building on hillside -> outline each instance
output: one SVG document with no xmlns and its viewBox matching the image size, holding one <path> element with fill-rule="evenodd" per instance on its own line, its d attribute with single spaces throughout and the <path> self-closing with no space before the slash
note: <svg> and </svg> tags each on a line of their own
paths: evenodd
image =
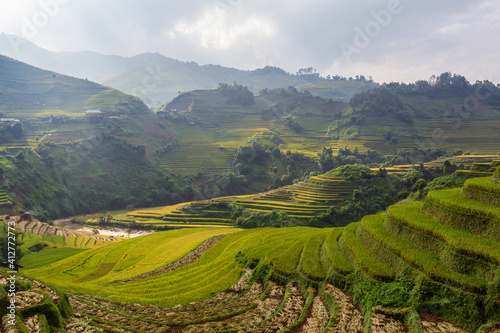
<svg viewBox="0 0 500 333">
<path fill-rule="evenodd" d="M 86 110 L 86 113 L 85 118 L 90 119 L 88 120 L 92 120 L 101 119 L 103 116 L 103 112 L 98 109 L 88 109 L 90 110 Z"/>
<path fill-rule="evenodd" d="M 0 122 L 5 123 L 15 123 L 20 122 L 20 120 L 13 118 L 0 118 Z"/>
<path fill-rule="evenodd" d="M 32 217 L 32 213 L 30 212 L 25 212 L 25 213 L 21 215 L 21 220 L 24 221 L 31 221 Z"/>
</svg>

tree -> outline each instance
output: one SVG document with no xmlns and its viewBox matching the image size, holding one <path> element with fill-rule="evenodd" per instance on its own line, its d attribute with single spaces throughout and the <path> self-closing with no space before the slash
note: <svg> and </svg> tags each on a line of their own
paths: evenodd
<svg viewBox="0 0 500 333">
<path fill-rule="evenodd" d="M 324 173 L 331 170 L 334 166 L 333 155 L 333 151 L 331 147 L 327 148 L 323 147 L 321 153 L 318 153 L 317 158 L 323 173 Z"/>
<path fill-rule="evenodd" d="M 18 122 L 14 124 L 11 129 L 13 137 L 16 138 L 20 138 L 22 136 L 23 132 L 23 125 L 19 122 Z"/>
<path fill-rule="evenodd" d="M 423 179 L 418 179 L 415 183 L 412 188 L 413 192 L 420 192 L 420 194 L 427 185 L 427 182 Z"/>
<path fill-rule="evenodd" d="M 446 175 L 450 169 L 451 167 L 451 162 L 449 160 L 445 160 L 443 163 L 443 174 Z"/>
<path fill-rule="evenodd" d="M 25 159 L 26 155 L 25 154 L 23 151 L 21 151 L 16 155 L 16 159 L 20 161 L 26 160 Z"/>
</svg>

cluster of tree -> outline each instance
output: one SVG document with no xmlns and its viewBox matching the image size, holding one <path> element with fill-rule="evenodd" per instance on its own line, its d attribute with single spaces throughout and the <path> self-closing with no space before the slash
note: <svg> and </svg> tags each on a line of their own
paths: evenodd
<svg viewBox="0 0 500 333">
<path fill-rule="evenodd" d="M 219 83 L 217 90 L 220 94 L 224 96 L 226 99 L 227 104 L 235 104 L 243 106 L 251 106 L 255 104 L 254 97 L 253 93 L 245 86 L 240 85 L 235 82 L 231 85 L 224 83 Z"/>
<path fill-rule="evenodd" d="M 476 81 L 473 85 L 464 77 L 459 75 L 446 72 L 437 76 L 433 75 L 429 80 L 419 80 L 414 83 L 407 84 L 397 82 L 393 82 L 383 85 L 387 88 L 399 94 L 412 95 L 424 95 L 433 98 L 452 96 L 474 96 L 485 103 L 493 105 L 500 105 L 500 85 L 496 85 L 488 80 Z"/>
<path fill-rule="evenodd" d="M 69 117 L 65 115 L 61 116 L 57 116 L 51 115 L 48 117 L 44 117 L 40 118 L 40 121 L 45 122 L 50 122 L 50 126 L 51 125 L 55 127 L 60 126 L 66 123 L 75 123 L 82 122 L 85 120 L 83 119 L 77 119 Z"/>
<path fill-rule="evenodd" d="M 372 77 L 370 76 L 369 75 L 367 79 L 364 75 L 356 75 L 353 77 L 348 77 L 348 78 L 338 75 L 327 75 L 325 79 L 327 80 L 336 81 L 355 81 L 362 82 L 373 83 L 374 82 Z"/>
<path fill-rule="evenodd" d="M 23 134 L 23 126 L 21 122 L 17 122 L 13 124 L 4 123 L 0 123 L 0 143 L 6 143 L 10 142 L 14 139 L 16 139 L 20 138 Z"/>
<path fill-rule="evenodd" d="M 333 155 L 333 149 L 330 147 L 323 147 L 321 152 L 317 154 L 317 160 L 322 172 L 324 173 L 344 165 L 361 164 L 368 165 L 373 164 L 377 165 L 386 161 L 386 157 L 375 151 L 369 149 L 364 153 L 359 152 L 358 148 L 356 147 L 352 150 L 346 146 L 343 148 L 339 148 L 337 155 Z"/>
<path fill-rule="evenodd" d="M 426 162 L 433 161 L 440 158 L 445 157 L 450 155 L 445 149 L 439 148 L 432 148 L 424 149 L 415 147 L 411 150 L 402 150 L 398 151 L 396 155 L 386 157 L 385 167 L 395 165 L 416 164 L 422 162 Z M 463 151 L 459 150 L 455 150 L 451 155 L 461 155 Z"/>
<path fill-rule="evenodd" d="M 357 111 L 364 113 L 376 115 L 394 115 L 397 117 L 405 108 L 405 107 L 399 96 L 393 91 L 386 87 L 380 87 L 361 92 L 353 96 L 350 102 L 350 106 Z"/>
<path fill-rule="evenodd" d="M 206 200 L 211 198 L 227 196 L 244 193 L 248 192 L 247 191 L 246 187 L 249 183 L 248 179 L 246 175 L 239 174 L 235 171 L 229 171 L 229 172 L 206 174 L 199 174 L 197 178 L 199 184 L 193 193 L 192 201 Z"/>
<path fill-rule="evenodd" d="M 297 71 L 296 75 L 307 79 L 309 81 L 316 83 L 323 79 L 325 79 L 320 76 L 320 74 L 316 72 L 316 69 L 312 67 L 307 67 L 309 68 L 302 68 Z"/>
<path fill-rule="evenodd" d="M 292 153 L 291 151 L 281 152 L 278 148 L 266 149 L 254 141 L 251 146 L 240 147 L 235 155 L 234 164 L 234 169 L 237 174 L 246 176 L 248 182 L 252 182 L 270 184 L 265 189 L 270 189 L 291 184 L 295 181 L 306 177 L 311 172 L 319 171 L 319 166 L 315 159 L 309 156 L 298 153 Z M 263 167 L 267 169 L 267 173 L 259 172 Z"/>
<path fill-rule="evenodd" d="M 266 88 L 260 90 L 259 95 L 264 97 L 270 100 L 290 100 L 289 103 L 296 105 L 300 97 L 308 97 L 312 94 L 307 90 L 303 92 L 298 91 L 295 87 L 289 86 L 287 89 L 283 88 L 274 88 L 270 89 Z M 290 109 L 294 109 L 294 107 Z"/>
<path fill-rule="evenodd" d="M 307 223 L 290 217 L 283 211 L 279 210 L 275 210 L 268 212 L 250 210 L 232 203 L 230 207 L 232 211 L 231 217 L 236 227 L 245 228 L 278 227 L 276 228 L 289 227 L 301 225 L 306 225 Z"/>
<path fill-rule="evenodd" d="M 405 175 L 389 175 L 385 169 L 374 171 L 364 165 L 354 164 L 341 166 L 331 171 L 327 175 L 342 177 L 348 183 L 358 188 L 349 195 L 345 196 L 340 204 L 332 207 L 325 213 L 321 213 L 307 221 L 288 217 L 285 212 L 278 210 L 270 212 L 261 212 L 249 210 L 236 204 L 229 204 L 232 213 L 231 217 L 237 227 L 247 228 L 270 227 L 287 227 L 301 225 L 320 227 L 332 227 L 343 226 L 359 220 L 365 215 L 374 214 L 384 210 L 391 205 L 410 196 L 417 199 L 422 199 L 422 193 L 427 193 L 430 189 L 445 188 L 462 183 L 463 185 L 463 180 L 457 180 L 455 176 L 438 177 L 443 174 L 440 168 L 426 169 L 422 164 L 410 169 Z"/>
<path fill-rule="evenodd" d="M 283 118 L 283 124 L 288 127 L 293 131 L 297 133 L 300 133 L 304 131 L 305 129 L 293 118 L 294 117 L 290 115 Z"/>
</svg>

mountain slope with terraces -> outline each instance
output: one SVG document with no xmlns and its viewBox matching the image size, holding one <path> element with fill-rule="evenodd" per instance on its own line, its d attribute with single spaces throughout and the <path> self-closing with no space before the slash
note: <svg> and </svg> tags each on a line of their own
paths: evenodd
<svg viewBox="0 0 500 333">
<path fill-rule="evenodd" d="M 385 214 L 372 215 L 346 227 L 320 229 L 301 227 L 275 229 L 271 228 L 242 230 L 214 228 L 168 231 L 124 241 L 84 252 L 48 266 L 23 271 L 29 276 L 73 292 L 71 304 L 98 329 L 132 332 L 142 330 L 180 332 L 278 332 L 496 332 L 500 323 L 499 237 L 500 207 L 496 201 L 500 196 L 500 168 L 490 178 L 468 179 L 463 189 L 431 191 L 425 201 L 391 206 Z M 133 280 L 123 280 L 176 261 L 199 246 L 208 235 L 225 234 L 229 234 L 204 252 L 197 260 L 166 273 Z M 200 242 L 187 243 L 183 253 L 165 249 L 174 249 L 173 244 L 183 244 L 186 233 L 200 236 Z M 137 256 L 144 245 L 152 251 L 146 256 Z"/>
</svg>

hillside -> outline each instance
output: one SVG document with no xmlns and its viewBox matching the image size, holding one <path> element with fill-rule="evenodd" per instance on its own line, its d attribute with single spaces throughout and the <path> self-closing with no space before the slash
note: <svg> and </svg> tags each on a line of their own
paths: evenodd
<svg viewBox="0 0 500 333">
<path fill-rule="evenodd" d="M 276 148 L 283 152 L 288 151 L 314 156 L 321 152 L 322 147 L 331 147 L 334 154 L 346 146 L 361 152 L 376 151 L 385 155 L 408 154 L 413 155 L 404 159 L 397 156 L 392 164 L 411 164 L 431 160 L 447 153 L 498 154 L 500 145 L 499 121 L 500 109 L 492 96 L 489 100 L 472 99 L 476 85 L 463 92 L 446 92 L 445 88 L 436 88 L 436 93 L 403 93 L 386 86 L 356 94 L 350 103 L 337 102 L 311 95 L 307 92 L 299 92 L 296 88 L 282 89 L 263 89 L 254 98 L 254 104 L 244 106 L 227 100 L 218 90 L 199 90 L 183 93 L 159 109 L 158 115 L 176 123 L 179 133 L 180 146 L 162 156 L 160 165 L 174 172 L 193 174 L 200 172 L 228 171 L 239 146 L 248 146 L 255 143 L 269 150 Z M 423 156 L 417 151 L 426 151 L 428 155 L 441 151 L 441 155 Z M 470 111 L 464 106 L 467 101 L 476 103 Z M 498 87 L 493 90 L 498 94 Z"/>
<path fill-rule="evenodd" d="M 498 280 L 498 225 L 500 217 L 498 202 L 500 186 L 497 180 L 500 168 L 493 177 L 467 180 L 464 189 L 439 190 L 430 192 L 425 201 L 391 206 L 386 213 L 368 216 L 343 228 L 318 229 L 301 227 L 277 229 L 270 228 L 233 231 L 210 248 L 196 261 L 163 274 L 157 274 L 130 281 L 124 279 L 149 271 L 173 261 L 196 247 L 196 243 L 185 243 L 186 250 L 166 251 L 161 250 L 173 242 L 183 242 L 180 233 L 206 234 L 209 230 L 225 233 L 220 229 L 187 229 L 183 231 L 169 231 L 108 245 L 73 256 L 46 267 L 24 271 L 28 276 L 52 283 L 60 288 L 101 297 L 114 302 L 150 304 L 167 308 L 133 306 L 123 308 L 109 302 L 104 308 L 98 304 L 103 302 L 91 296 L 73 295 L 72 304 L 91 318 L 93 325 L 126 329 L 147 325 L 157 330 L 167 325 L 183 331 L 197 332 L 209 327 L 213 330 L 252 328 L 252 331 L 264 331 L 270 327 L 295 328 L 305 332 L 308 325 L 319 325 L 323 329 L 347 324 L 343 320 L 358 320 L 356 331 L 371 330 L 378 332 L 378 325 L 394 325 L 396 331 L 422 332 L 422 328 L 429 329 L 438 323 L 444 333 L 458 329 L 442 319 L 471 332 L 486 332 L 497 326 L 500 315 Z M 142 251 L 133 251 L 138 257 L 128 258 L 128 252 L 145 245 L 155 249 L 145 257 Z M 111 308 L 115 320 L 119 318 L 125 324 L 119 327 L 106 314 Z M 161 319 L 147 308 L 172 314 Z M 129 313 L 139 310 L 147 314 L 140 319 Z M 351 300 L 358 304 L 360 310 L 345 312 L 352 308 Z"/>
<path fill-rule="evenodd" d="M 78 79 L 39 69 L 0 55 L 0 71 L 2 75 L 0 79 L 0 102 L 5 116 L 21 119 L 54 115 L 66 115 L 81 116 L 85 115 L 85 109 L 97 108 L 106 112 L 115 113 L 127 114 L 131 113 L 140 114 L 148 111 L 141 102 L 131 96 L 126 95 L 116 90 L 96 84 L 90 81 Z"/>
<path fill-rule="evenodd" d="M 174 203 L 182 197 L 191 199 L 191 190 L 181 193 L 187 186 L 182 179 L 178 179 L 156 168 L 156 151 L 174 144 L 176 133 L 167 121 L 158 121 L 155 115 L 137 98 L 85 80 L 77 79 L 36 68 L 2 56 L 0 60 L 0 101 L 2 108 L 2 117 L 10 118 L 0 124 L 0 181 L 2 201 L 1 209 L 4 214 L 16 215 L 21 211 L 29 210 L 36 214 L 47 214 L 51 218 L 107 209 L 138 205 L 147 206 L 154 202 L 160 204 L 166 202 Z M 84 117 L 87 108 L 98 108 L 102 112 L 99 118 L 91 119 Z M 158 190 L 152 195 L 151 190 Z"/>
<path fill-rule="evenodd" d="M 308 93 L 299 93 L 294 87 L 286 89 L 263 89 L 259 95 L 252 97 L 253 101 L 250 105 L 242 105 L 237 102 L 228 102 L 228 98 L 221 93 L 220 89 L 210 90 L 200 90 L 184 93 L 165 105 L 159 110 L 158 115 L 176 123 L 180 136 L 180 146 L 164 155 L 161 160 L 161 165 L 175 172 L 195 173 L 199 171 L 206 172 L 229 169 L 234 155 L 240 146 L 249 146 L 255 141 L 263 150 L 277 148 L 283 152 L 288 151 L 314 156 L 324 147 L 332 147 L 336 150 L 345 144 L 326 135 L 329 124 L 349 106 L 340 102 L 335 102 L 314 96 Z M 357 147 L 362 151 L 366 150 L 360 141 L 353 141 L 348 144 L 352 148 Z"/>
<path fill-rule="evenodd" d="M 331 125 L 329 132 L 332 137 L 341 136 L 363 141 L 365 146 L 381 152 L 394 152 L 399 149 L 407 150 L 415 147 L 433 149 L 440 148 L 448 151 L 459 150 L 476 154 L 498 154 L 500 145 L 500 103 L 500 88 L 489 81 L 470 83 L 460 75 L 443 72 L 432 84 L 427 81 L 420 81 L 410 84 L 391 83 L 383 87 L 359 93 L 350 102 L 351 111 Z"/>
</svg>

